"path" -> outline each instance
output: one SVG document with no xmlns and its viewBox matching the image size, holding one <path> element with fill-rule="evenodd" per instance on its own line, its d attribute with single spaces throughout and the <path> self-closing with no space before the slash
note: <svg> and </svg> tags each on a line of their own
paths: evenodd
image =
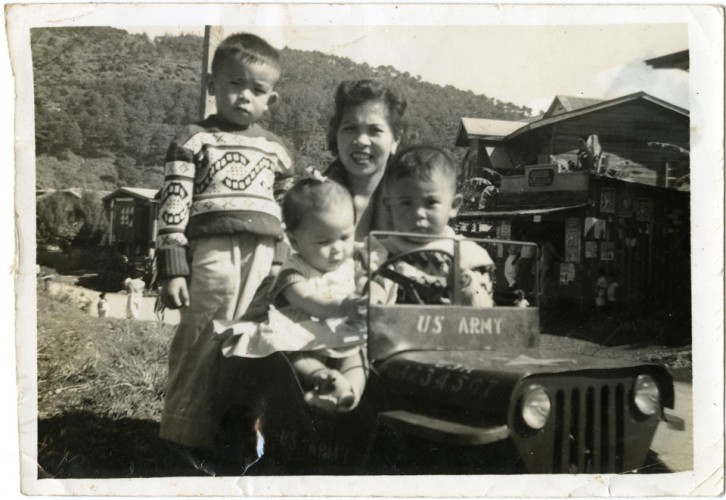
<svg viewBox="0 0 726 500">
<path fill-rule="evenodd" d="M 108 317 L 121 318 L 126 318 L 126 313 L 127 295 L 123 293 L 107 293 L 106 297 L 109 303 L 109 308 Z M 156 297 L 143 297 L 142 302 L 140 320 L 157 321 L 158 319 L 154 311 Z M 164 316 L 164 323 L 175 325 L 179 323 L 179 310 L 174 310 L 166 309 Z M 93 316 L 97 316 L 97 311 L 95 303 L 90 311 Z"/>
<path fill-rule="evenodd" d="M 674 430 L 665 422 L 660 422 L 651 449 L 656 452 L 667 467 L 675 472 L 693 470 L 693 412 L 692 385 L 687 383 L 675 382 L 675 408 L 666 412 L 680 418 L 685 422 L 685 430 Z"/>
<path fill-rule="evenodd" d="M 106 292 L 106 298 L 109 303 L 108 317 L 126 319 L 126 307 L 128 295 L 125 293 L 114 293 Z M 80 296 L 81 292 L 86 297 L 92 298 L 92 302 L 89 312 L 92 316 L 97 316 L 97 303 L 100 292 L 69 283 L 70 280 L 64 277 L 56 280 L 63 286 L 75 290 Z M 141 314 L 139 320 L 152 321 L 158 321 L 154 308 L 156 297 L 146 296 L 142 298 Z M 174 325 L 179 324 L 179 311 L 167 309 L 164 315 L 164 323 Z"/>
</svg>

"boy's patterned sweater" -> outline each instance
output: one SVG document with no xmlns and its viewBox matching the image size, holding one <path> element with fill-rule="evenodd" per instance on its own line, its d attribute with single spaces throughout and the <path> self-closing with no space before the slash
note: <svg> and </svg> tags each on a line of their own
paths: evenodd
<svg viewBox="0 0 726 500">
<path fill-rule="evenodd" d="M 161 192 L 157 246 L 157 265 L 160 277 L 188 276 L 187 248 L 189 240 L 202 237 L 234 234 L 245 232 L 282 238 L 281 212 L 273 196 L 273 188 L 276 177 L 290 176 L 292 167 L 290 157 L 278 137 L 255 124 L 242 131 L 215 114 L 203 121 L 189 126 L 172 142 L 166 156 L 164 186 Z"/>
</svg>

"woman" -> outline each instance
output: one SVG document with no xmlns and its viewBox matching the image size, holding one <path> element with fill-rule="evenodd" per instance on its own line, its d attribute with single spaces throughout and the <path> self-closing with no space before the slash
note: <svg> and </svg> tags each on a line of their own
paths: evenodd
<svg viewBox="0 0 726 500">
<path fill-rule="evenodd" d="M 353 196 L 356 221 L 355 241 L 362 241 L 373 230 L 386 230 L 392 227 L 389 213 L 383 202 L 381 181 L 390 157 L 395 153 L 401 141 L 404 127 L 403 116 L 408 102 L 401 96 L 375 79 L 342 82 L 336 91 L 334 116 L 330 120 L 328 135 L 329 148 L 337 158 L 326 171 L 325 175 L 347 187 Z"/>
</svg>

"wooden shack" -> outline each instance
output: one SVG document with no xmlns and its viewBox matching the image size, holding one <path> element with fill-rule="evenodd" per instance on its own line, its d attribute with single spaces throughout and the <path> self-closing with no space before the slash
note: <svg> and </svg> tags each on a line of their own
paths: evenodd
<svg viewBox="0 0 726 500">
<path fill-rule="evenodd" d="M 109 215 L 109 226 L 108 243 L 118 248 L 129 258 L 152 256 L 154 251 L 157 228 L 158 198 L 158 190 L 142 188 L 122 187 L 102 198 Z"/>
<path fill-rule="evenodd" d="M 577 166 L 584 148 L 592 140 L 601 150 L 597 166 L 604 172 L 624 180 L 665 187 L 672 185 L 689 171 L 688 159 L 690 124 L 688 111 L 642 92 L 609 100 L 585 99 L 558 95 L 542 118 L 529 122 L 510 122 L 509 128 L 498 120 L 463 118 L 454 145 L 468 148 L 464 169 L 465 176 L 474 177 L 489 167 L 506 175 L 520 173 L 523 165 L 558 163 L 560 170 L 571 170 Z"/>
<path fill-rule="evenodd" d="M 641 92 L 609 101 L 583 100 L 558 96 L 543 117 L 529 123 L 517 122 L 515 131 L 499 124 L 500 135 L 475 133 L 485 128 L 471 119 L 462 120 L 456 144 L 470 148 L 464 166 L 464 175 L 469 178 L 479 176 L 488 168 L 500 173 L 496 202 L 483 209 L 471 205 L 460 213 L 457 222 L 460 231 L 471 236 L 486 236 L 551 242 L 559 258 L 546 278 L 544 289 L 548 299 L 585 305 L 594 304 L 596 281 L 601 271 L 619 283 L 621 299 L 631 301 L 645 301 L 690 294 L 690 197 L 688 192 L 675 189 L 675 180 L 689 173 L 689 112 Z M 502 273 L 508 251 L 500 247 L 496 258 L 500 274 L 497 286 L 507 286 Z M 588 166 L 583 166 L 583 153 L 593 153 L 588 147 L 598 141 L 602 148 Z"/>
</svg>

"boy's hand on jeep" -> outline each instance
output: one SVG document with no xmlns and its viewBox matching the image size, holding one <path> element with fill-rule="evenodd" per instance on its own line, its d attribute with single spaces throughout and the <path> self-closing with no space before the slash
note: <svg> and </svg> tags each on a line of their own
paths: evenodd
<svg viewBox="0 0 726 500">
<path fill-rule="evenodd" d="M 182 307 L 189 307 L 190 303 L 190 297 L 187 284 L 187 281 L 185 277 L 175 277 L 163 282 L 161 293 L 163 302 L 167 307 L 176 309 Z"/>
<path fill-rule="evenodd" d="M 385 304 L 387 300 L 387 295 L 385 289 L 378 283 L 374 281 L 371 281 L 369 287 L 369 304 L 374 304 L 376 305 Z"/>
</svg>

